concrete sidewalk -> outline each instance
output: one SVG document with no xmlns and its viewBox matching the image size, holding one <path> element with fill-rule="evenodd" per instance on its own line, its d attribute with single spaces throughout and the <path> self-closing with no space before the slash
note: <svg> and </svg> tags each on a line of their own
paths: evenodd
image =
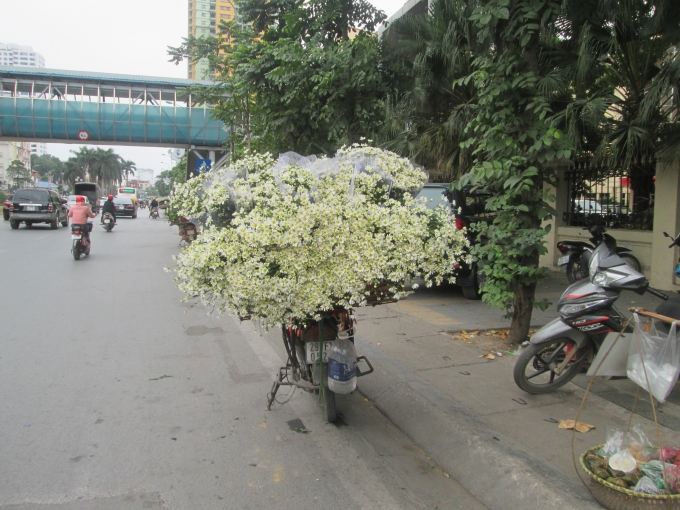
<svg viewBox="0 0 680 510">
<path fill-rule="evenodd" d="M 375 373 L 359 380 L 359 390 L 398 426 L 417 442 L 458 481 L 490 509 L 522 508 L 526 509 L 599 508 L 579 479 L 572 460 L 572 432 L 557 428 L 560 420 L 575 419 L 588 381 L 584 375 L 550 395 L 528 395 L 515 386 L 512 375 L 515 356 L 505 355 L 492 361 L 478 357 L 485 352 L 479 347 L 453 338 L 452 331 L 508 328 L 509 324 L 501 311 L 491 309 L 482 302 L 466 301 L 454 286 L 434 289 L 420 289 L 408 299 L 395 304 L 358 309 L 358 352 L 368 356 L 375 368 Z M 575 435 L 574 450 L 576 458 L 587 448 L 604 442 L 609 428 L 626 430 L 637 387 L 627 380 L 608 381 L 599 380 L 587 398 L 580 420 L 597 426 L 588 433 Z M 680 445 L 680 398 L 673 394 L 659 414 L 664 445 Z M 556 302 L 567 286 L 565 274 L 553 273 L 537 294 Z M 631 424 L 640 424 L 653 441 L 656 437 L 649 402 L 639 402 Z M 623 295 L 618 304 L 621 312 L 633 305 L 653 310 L 660 301 L 648 295 Z M 535 311 L 533 324 L 541 326 L 556 316 L 554 305 L 546 312 Z"/>
</svg>

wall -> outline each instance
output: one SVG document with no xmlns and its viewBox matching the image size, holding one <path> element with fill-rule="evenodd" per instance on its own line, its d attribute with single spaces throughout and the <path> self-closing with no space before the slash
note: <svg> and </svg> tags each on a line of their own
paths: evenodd
<svg viewBox="0 0 680 510">
<path fill-rule="evenodd" d="M 633 253 L 641 262 L 644 274 L 649 280 L 652 287 L 667 291 L 680 290 L 680 280 L 675 277 L 673 272 L 678 260 L 678 248 L 669 249 L 670 240 L 663 235 L 664 230 L 674 236 L 680 231 L 680 163 L 669 155 L 657 155 L 655 198 L 655 213 L 653 231 L 615 229 L 607 230 L 621 246 L 626 245 L 632 248 Z M 562 219 L 562 214 L 568 210 L 568 200 L 566 186 L 562 186 L 565 168 L 557 170 L 558 180 L 557 188 L 548 185 L 544 186 L 547 193 L 554 195 L 554 200 L 550 203 L 556 210 L 557 216 L 544 224 L 552 227 L 546 238 L 547 253 L 541 256 L 539 265 L 555 270 L 560 269 L 555 265 L 561 254 L 556 248 L 557 242 L 564 240 L 574 240 L 587 241 L 590 236 L 582 227 L 568 227 Z"/>
</svg>

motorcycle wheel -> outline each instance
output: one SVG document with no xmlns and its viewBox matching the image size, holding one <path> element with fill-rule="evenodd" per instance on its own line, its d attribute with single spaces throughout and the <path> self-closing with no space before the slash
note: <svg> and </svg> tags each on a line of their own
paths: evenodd
<svg viewBox="0 0 680 510">
<path fill-rule="evenodd" d="M 582 267 L 579 256 L 573 256 L 567 264 L 566 272 L 569 284 L 572 284 L 588 276 L 587 267 Z"/>
<path fill-rule="evenodd" d="M 113 225 L 112 223 L 107 223 L 106 227 L 106 231 L 109 232 L 111 232 L 112 231 Z"/>
<path fill-rule="evenodd" d="M 586 346 L 579 349 L 570 363 L 561 374 L 557 375 L 554 370 L 565 360 L 565 349 L 570 345 L 575 348 L 575 342 L 568 338 L 557 338 L 549 342 L 538 344 L 530 344 L 518 358 L 514 368 L 513 376 L 518 387 L 529 394 L 542 394 L 551 392 L 567 383 L 580 372 L 581 368 L 590 355 L 592 348 L 590 343 Z"/>
<path fill-rule="evenodd" d="M 75 243 L 72 248 L 72 250 L 73 256 L 76 261 L 80 260 L 80 247 L 78 243 Z"/>
<path fill-rule="evenodd" d="M 628 252 L 624 252 L 618 254 L 621 259 L 629 266 L 635 270 L 641 273 L 642 269 L 640 261 L 633 255 Z"/>
</svg>

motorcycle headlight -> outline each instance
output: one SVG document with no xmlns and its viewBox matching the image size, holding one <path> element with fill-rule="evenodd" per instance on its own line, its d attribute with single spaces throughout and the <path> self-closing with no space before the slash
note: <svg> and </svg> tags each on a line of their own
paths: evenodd
<svg viewBox="0 0 680 510">
<path fill-rule="evenodd" d="M 568 304 L 561 307 L 558 311 L 560 315 L 565 316 L 571 316 L 579 313 L 589 309 L 597 307 L 607 301 L 607 299 L 603 299 L 599 300 L 590 301 L 585 303 L 572 304 Z"/>
<path fill-rule="evenodd" d="M 592 281 L 593 283 L 602 287 L 608 287 L 612 283 L 625 277 L 626 275 L 617 274 L 609 271 L 602 272 L 598 272 L 593 276 Z"/>
</svg>

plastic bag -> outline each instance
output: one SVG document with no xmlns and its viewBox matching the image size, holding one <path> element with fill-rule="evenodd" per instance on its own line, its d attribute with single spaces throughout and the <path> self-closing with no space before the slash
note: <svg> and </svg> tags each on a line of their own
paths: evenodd
<svg viewBox="0 0 680 510">
<path fill-rule="evenodd" d="M 678 453 L 680 453 L 680 449 L 672 447 L 662 447 L 657 453 L 654 457 L 654 460 L 658 460 L 671 463 L 674 462 L 678 465 L 677 463 Z"/>
<path fill-rule="evenodd" d="M 672 493 L 676 494 L 680 493 L 680 467 L 672 465 L 665 469 L 665 477 L 668 488 Z"/>
<path fill-rule="evenodd" d="M 607 439 L 605 445 L 600 449 L 599 454 L 604 457 L 610 457 L 622 450 L 624 446 L 624 431 L 610 429 L 607 434 Z"/>
<path fill-rule="evenodd" d="M 663 475 L 663 471 L 665 467 L 673 466 L 670 464 L 665 464 L 659 461 L 653 460 L 645 464 L 641 465 L 640 469 L 643 474 L 651 479 L 658 489 L 666 491 L 666 485 L 664 481 Z"/>
<path fill-rule="evenodd" d="M 628 450 L 638 463 L 647 463 L 653 456 L 657 454 L 657 448 L 652 447 L 650 442 L 644 432 L 638 424 L 636 424 L 633 429 L 626 434 L 624 443 L 628 445 Z"/>
<path fill-rule="evenodd" d="M 639 315 L 635 313 L 634 318 L 636 327 L 630 349 L 627 370 L 628 378 L 651 393 L 659 402 L 664 402 L 676 383 L 680 374 L 680 351 L 675 324 L 672 325 L 667 335 L 658 331 L 653 322 L 649 321 L 650 328 L 642 327 Z M 649 333 L 643 330 L 649 328 Z M 649 382 L 647 386 L 647 378 Z"/>
<path fill-rule="evenodd" d="M 637 492 L 645 493 L 650 494 L 662 494 L 666 492 L 662 489 L 658 488 L 652 479 L 647 476 L 643 476 L 639 481 L 632 489 Z"/>
</svg>

